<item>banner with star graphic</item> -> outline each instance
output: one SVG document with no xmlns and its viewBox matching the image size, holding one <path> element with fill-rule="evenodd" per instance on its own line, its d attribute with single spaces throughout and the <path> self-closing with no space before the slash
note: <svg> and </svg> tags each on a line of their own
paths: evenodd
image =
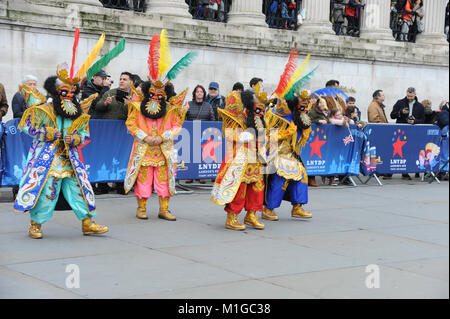
<svg viewBox="0 0 450 319">
<path fill-rule="evenodd" d="M 437 171 L 439 167 L 441 152 L 441 131 L 438 126 L 430 125 L 387 124 L 370 124 L 365 127 L 364 131 L 367 136 L 367 140 L 363 156 L 362 167 L 362 174 L 368 175 L 372 173 L 381 174 L 394 174 L 413 173 Z"/>
<path fill-rule="evenodd" d="M 118 120 L 97 120 L 93 119 L 89 121 L 90 136 L 84 144 L 79 146 L 81 155 L 80 159 L 84 162 L 89 175 L 90 183 L 103 182 L 115 182 L 124 180 L 134 138 L 128 133 L 124 121 Z M 177 179 L 215 179 L 224 156 L 226 143 L 222 143 L 221 122 L 196 121 L 192 122 L 186 121 L 183 126 L 181 133 L 174 139 L 177 163 Z M 9 187 L 18 185 L 27 161 L 27 155 L 32 142 L 32 138 L 16 129 L 20 119 L 14 119 L 5 123 L 4 146 L 1 154 L 1 158 L 4 168 L 0 177 L 1 187 Z"/>
<path fill-rule="evenodd" d="M 409 173 L 429 171 L 437 171 L 448 158 L 448 139 L 441 139 L 441 130 L 435 125 L 369 124 L 363 131 L 352 125 L 348 128 L 329 124 L 325 125 L 313 125 L 311 134 L 307 143 L 301 152 L 301 157 L 308 174 L 312 176 L 327 175 L 359 175 L 360 172 L 366 175 L 373 173 L 382 174 Z M 79 146 L 91 183 L 100 182 L 116 182 L 124 179 L 133 141 L 133 137 L 128 133 L 124 121 L 114 120 L 91 120 L 89 124 L 90 130 L 90 137 L 83 145 Z M 194 121 L 185 121 L 181 131 L 174 141 L 178 180 L 195 179 L 215 179 L 225 154 L 226 145 L 223 141 L 220 122 Z M 19 118 L 4 123 L 3 145 L 1 154 L 2 166 L 0 181 L 0 187 L 9 187 L 18 185 L 27 161 L 27 156 L 32 140 L 29 136 L 17 130 Z"/>
<path fill-rule="evenodd" d="M 301 157 L 306 169 L 308 175 L 315 176 L 338 175 L 359 175 L 360 171 L 360 165 L 361 153 L 365 140 L 365 135 L 363 131 L 358 129 L 356 125 L 352 125 L 348 128 L 330 124 L 317 125 L 313 124 L 311 127 L 312 130 L 307 143 L 301 152 Z"/>
</svg>

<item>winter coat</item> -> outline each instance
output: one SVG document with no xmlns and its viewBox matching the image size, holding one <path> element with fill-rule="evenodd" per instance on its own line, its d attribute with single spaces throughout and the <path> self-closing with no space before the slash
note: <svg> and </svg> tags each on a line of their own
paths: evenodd
<svg viewBox="0 0 450 319">
<path fill-rule="evenodd" d="M 107 119 L 126 120 L 128 115 L 128 106 L 123 103 L 116 100 L 116 97 L 118 89 L 112 89 L 103 94 L 102 98 L 98 102 L 95 107 L 96 112 L 98 112 L 100 116 L 99 118 L 103 119 Z M 109 105 L 105 105 L 105 101 L 109 96 L 113 97 L 112 101 Z"/>
<path fill-rule="evenodd" d="M 23 114 L 27 108 L 27 105 L 25 100 L 23 96 L 18 92 L 17 91 L 13 97 L 12 103 L 13 117 L 14 118 L 21 118 Z"/>
<path fill-rule="evenodd" d="M 206 101 L 212 106 L 214 114 L 215 119 L 218 120 L 219 120 L 219 118 L 217 109 L 219 108 L 223 108 L 225 105 L 225 97 L 219 94 L 216 97 L 212 98 L 208 94 L 206 98 Z"/>
<path fill-rule="evenodd" d="M 3 116 L 5 116 L 8 110 L 8 105 L 5 91 L 4 87 L 0 82 L 0 121 L 1 121 Z"/>
<path fill-rule="evenodd" d="M 94 84 L 91 80 L 85 84 L 82 94 L 81 100 L 83 100 L 94 94 L 98 93 L 99 94 L 96 99 L 93 100 L 90 107 L 89 111 L 89 115 L 94 119 L 102 118 L 102 113 L 96 111 L 96 105 L 101 99 L 104 93 L 105 93 L 110 89 L 107 87 L 99 86 Z"/>
<path fill-rule="evenodd" d="M 215 119 L 214 112 L 212 107 L 209 103 L 205 101 L 201 103 L 199 103 L 195 101 L 190 101 L 189 104 L 189 109 L 186 114 L 186 120 L 192 121 L 195 120 L 211 121 L 215 121 Z"/>
<path fill-rule="evenodd" d="M 319 120 L 324 120 L 328 122 L 326 123 L 330 123 L 328 116 L 322 112 L 319 108 L 315 107 L 313 107 L 309 113 L 308 115 L 310 116 L 311 120 L 312 123 L 319 124 Z"/>
<path fill-rule="evenodd" d="M 374 99 L 370 104 L 368 108 L 368 122 L 371 123 L 388 123 L 388 122 L 384 109 L 384 105 L 381 105 Z"/>
<path fill-rule="evenodd" d="M 409 107 L 409 103 L 406 97 L 404 99 L 398 100 L 394 106 L 392 111 L 390 115 L 392 119 L 396 119 L 396 123 L 408 123 L 408 114 L 402 114 L 402 110 Z M 420 103 L 416 97 L 413 105 L 412 116 L 414 116 L 414 124 L 423 124 L 425 120 L 425 115 L 424 106 Z"/>
</svg>

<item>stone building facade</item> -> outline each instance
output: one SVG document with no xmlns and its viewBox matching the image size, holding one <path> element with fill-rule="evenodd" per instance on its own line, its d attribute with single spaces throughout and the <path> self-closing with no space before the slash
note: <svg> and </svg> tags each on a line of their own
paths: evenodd
<svg viewBox="0 0 450 319">
<path fill-rule="evenodd" d="M 4 84 L 10 102 L 23 76 L 27 74 L 34 74 L 40 79 L 40 90 L 46 77 L 55 74 L 56 64 L 71 60 L 74 29 L 79 26 L 81 33 L 77 62 L 86 57 L 102 32 L 107 33 L 105 44 L 100 54 L 106 53 L 124 36 L 127 40 L 126 50 L 105 69 L 117 83 L 120 73 L 126 71 L 139 74 L 143 79 L 148 76 L 147 59 L 150 38 L 163 28 L 167 29 L 171 44 L 172 60 L 175 61 L 193 49 L 200 53 L 196 61 L 174 81 L 177 91 L 200 84 L 207 86 L 210 81 L 220 82 L 222 95 L 226 95 L 236 81 L 240 81 L 247 87 L 250 79 L 255 76 L 263 78 L 266 89 L 274 88 L 284 68 L 290 48 L 298 46 L 302 58 L 311 53 L 310 68 L 320 65 L 310 85 L 311 90 L 322 88 L 329 79 L 338 79 L 343 87 L 354 88 L 357 102 L 362 111 L 362 120 L 367 119 L 366 110 L 375 89 L 384 89 L 388 114 L 397 99 L 404 97 L 407 87 L 416 86 L 419 99 L 431 99 L 435 108 L 441 101 L 449 99 L 449 46 L 443 33 L 446 1 L 442 0 L 425 0 L 425 32 L 419 35 L 416 43 L 395 42 L 389 26 L 390 0 L 366 0 L 366 7 L 362 13 L 361 38 L 334 35 L 329 19 L 329 0 L 303 0 L 306 17 L 298 31 L 281 30 L 268 28 L 262 10 L 262 0 L 233 0 L 227 23 L 211 22 L 192 19 L 184 0 L 147 0 L 147 9 L 145 13 L 104 8 L 98 0 L 0 0 L 0 83 Z M 12 111 L 8 111 L 7 119 L 12 118 Z"/>
</svg>

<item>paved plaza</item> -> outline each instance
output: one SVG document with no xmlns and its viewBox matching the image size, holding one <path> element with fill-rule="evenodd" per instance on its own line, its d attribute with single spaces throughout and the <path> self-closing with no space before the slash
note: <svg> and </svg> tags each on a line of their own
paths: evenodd
<svg viewBox="0 0 450 319">
<path fill-rule="evenodd" d="M 416 179 L 405 181 L 395 176 L 391 181 L 383 181 L 384 186 L 378 186 L 373 180 L 367 185 L 310 188 L 308 208 L 314 216 L 309 220 L 295 220 L 290 217 L 290 204 L 284 203 L 278 211 L 281 220 L 274 222 L 265 221 L 266 230 L 247 229 L 241 232 L 224 229 L 225 215 L 222 208 L 209 201 L 209 189 L 194 188 L 194 194 L 177 194 L 170 203 L 170 208 L 177 217 L 176 223 L 157 219 L 157 197 L 152 198 L 149 204 L 150 219 L 146 221 L 135 219 L 136 201 L 132 194 L 125 196 L 114 194 L 97 196 L 97 223 L 108 225 L 111 231 L 101 236 L 82 236 L 80 223 L 72 212 L 55 212 L 53 219 L 43 225 L 44 238 L 38 241 L 28 238 L 29 215 L 13 213 L 8 189 L 1 189 L 0 216 L 0 298 L 277 298 L 295 299 L 314 298 L 449 298 L 449 181 L 429 184 Z M 71 287 L 69 279 L 78 274 L 79 287 Z"/>
</svg>

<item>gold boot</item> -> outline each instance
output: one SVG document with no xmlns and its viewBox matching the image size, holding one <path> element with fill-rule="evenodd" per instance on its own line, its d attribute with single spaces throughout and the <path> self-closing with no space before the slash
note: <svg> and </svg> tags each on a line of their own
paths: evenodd
<svg viewBox="0 0 450 319">
<path fill-rule="evenodd" d="M 43 236 L 41 229 L 41 224 L 38 224 L 31 220 L 29 228 L 29 236 L 34 239 L 41 239 Z"/>
<path fill-rule="evenodd" d="M 246 226 L 240 223 L 239 222 L 237 218 L 238 216 L 238 214 L 231 213 L 227 213 L 227 217 L 225 226 L 227 229 L 238 230 L 245 230 L 246 228 Z"/>
<path fill-rule="evenodd" d="M 169 199 L 168 197 L 164 198 L 160 196 L 159 197 L 159 202 L 160 208 L 158 217 L 165 220 L 174 221 L 176 220 L 176 217 L 169 212 L 168 207 Z"/>
<path fill-rule="evenodd" d="M 248 211 L 244 219 L 244 223 L 255 228 L 256 229 L 264 229 L 264 224 L 259 221 L 257 216 L 256 212 L 252 211 Z"/>
<path fill-rule="evenodd" d="M 137 207 L 136 213 L 136 217 L 139 219 L 148 219 L 148 215 L 146 213 L 146 207 L 147 199 L 143 198 L 141 199 L 137 197 L 138 209 Z"/>
<path fill-rule="evenodd" d="M 99 225 L 98 225 L 93 221 L 92 221 L 91 217 L 88 217 L 82 220 L 82 231 L 84 235 L 101 234 L 106 232 L 109 230 L 107 226 Z"/>
<path fill-rule="evenodd" d="M 264 209 L 261 215 L 261 218 L 264 219 L 272 221 L 278 221 L 279 219 L 278 215 L 276 214 L 275 213 L 273 209 L 270 209 L 266 207 L 264 207 Z"/>
<path fill-rule="evenodd" d="M 312 214 L 311 213 L 306 211 L 302 208 L 302 204 L 295 204 L 292 209 L 291 215 L 293 216 L 291 217 L 302 218 L 312 218 Z"/>
</svg>

